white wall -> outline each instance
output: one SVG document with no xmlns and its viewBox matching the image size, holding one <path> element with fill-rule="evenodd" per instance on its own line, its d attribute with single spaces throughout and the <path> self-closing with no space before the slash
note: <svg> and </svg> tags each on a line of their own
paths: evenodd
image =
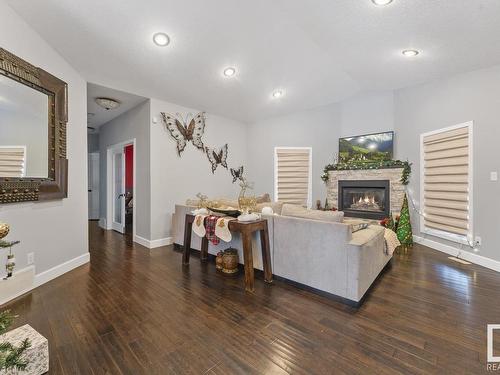
<svg viewBox="0 0 500 375">
<path fill-rule="evenodd" d="M 182 203 L 189 198 L 195 198 L 196 193 L 201 192 L 211 197 L 232 197 L 236 198 L 239 192 L 239 187 L 236 183 L 232 185 L 232 178 L 229 171 L 219 166 L 213 175 L 211 171 L 211 165 L 205 153 L 197 149 L 189 141 L 181 157 L 177 156 L 176 143 L 165 128 L 160 120 L 160 112 L 166 112 L 172 114 L 180 113 L 184 116 L 189 113 L 196 115 L 199 111 L 151 98 L 151 116 L 159 118 L 157 124 L 151 123 L 151 240 L 157 240 L 167 238 L 171 235 L 171 216 L 177 203 Z M 205 135 L 203 139 L 205 145 L 211 147 L 220 147 L 228 142 L 228 167 L 236 168 L 243 164 L 247 168 L 247 126 L 240 122 L 207 113 L 206 118 Z"/>
<path fill-rule="evenodd" d="M 67 199 L 40 203 L 31 203 L 0 205 L 0 221 L 9 223 L 12 231 L 6 239 L 19 240 L 22 243 L 13 248 L 16 255 L 17 268 L 21 269 L 27 265 L 27 253 L 34 252 L 37 274 L 79 257 L 84 259 L 88 255 L 87 200 L 87 180 L 86 83 L 81 76 L 15 13 L 4 2 L 0 0 L 0 46 L 65 81 L 68 85 L 68 102 L 69 117 L 67 137 L 67 153 L 69 161 L 69 195 Z M 0 255 L 0 265 L 5 264 L 5 250 Z M 0 274 L 4 272 L 2 266 Z"/>
<path fill-rule="evenodd" d="M 500 171 L 500 159 L 498 148 L 500 137 L 500 66 L 459 75 L 419 86 L 400 90 L 395 93 L 396 154 L 399 159 L 408 159 L 413 163 L 410 187 L 414 200 L 419 204 L 419 159 L 420 155 L 419 142 L 420 134 L 430 131 L 469 121 L 474 121 L 473 144 L 474 191 L 473 214 L 475 235 L 481 235 L 483 243 L 479 255 L 500 261 L 500 252 L 498 244 L 500 243 L 500 183 L 489 181 L 489 171 Z M 412 220 L 414 234 L 420 235 L 418 215 L 414 214 Z M 426 236 L 435 241 L 458 247 L 458 245 L 430 236 Z M 472 251 L 465 246 L 464 251 Z"/>
<path fill-rule="evenodd" d="M 273 169 L 274 146 L 295 146 L 312 147 L 313 171 L 313 189 L 312 193 L 313 203 L 319 199 L 324 202 L 326 195 L 326 187 L 320 177 L 323 172 L 324 166 L 332 162 L 334 154 L 338 152 L 338 137 L 393 130 L 394 101 L 392 92 L 377 92 L 354 97 L 346 101 L 288 115 L 267 119 L 250 125 L 248 130 L 249 164 L 249 179 L 255 181 L 257 193 L 269 192 L 272 196 L 274 190 Z"/>
<path fill-rule="evenodd" d="M 136 139 L 135 155 L 136 165 L 136 189 L 134 199 L 134 218 L 136 225 L 136 235 L 149 240 L 151 231 L 150 222 L 151 211 L 150 206 L 150 134 L 150 101 L 147 100 L 100 127 L 99 132 L 100 168 L 100 215 L 101 219 L 106 219 L 107 199 L 107 147 L 124 142 L 129 140 Z"/>
</svg>

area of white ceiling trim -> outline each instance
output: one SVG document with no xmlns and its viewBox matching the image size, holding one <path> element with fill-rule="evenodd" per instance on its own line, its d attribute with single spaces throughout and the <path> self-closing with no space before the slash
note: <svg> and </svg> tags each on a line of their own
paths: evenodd
<svg viewBox="0 0 500 375">
<path fill-rule="evenodd" d="M 88 126 L 98 130 L 99 127 L 117 117 L 123 113 L 131 109 L 147 99 L 147 98 L 131 94 L 121 91 L 113 89 L 90 83 L 87 83 L 87 98 Z M 116 100 L 120 103 L 119 107 L 111 110 L 107 110 L 97 104 L 95 99 L 101 97 L 110 98 Z"/>
<path fill-rule="evenodd" d="M 59 1 L 6 0 L 8 4 L 38 32 L 88 80 L 144 96 L 157 98 L 248 122 L 335 102 L 366 90 L 390 90 L 421 83 L 441 77 L 494 65 L 500 63 L 500 0 L 459 0 L 447 1 L 425 0 L 394 0 L 389 6 L 375 6 L 371 0 L 181 0 L 113 0 Z M 158 48 L 152 41 L 152 34 L 165 31 L 170 37 L 170 45 Z M 413 59 L 406 58 L 401 51 L 406 49 L 418 49 L 426 52 Z M 270 95 L 277 87 L 286 89 L 286 96 L 277 101 Z M 235 67 L 238 73 L 229 80 L 220 73 L 227 67 Z"/>
</svg>

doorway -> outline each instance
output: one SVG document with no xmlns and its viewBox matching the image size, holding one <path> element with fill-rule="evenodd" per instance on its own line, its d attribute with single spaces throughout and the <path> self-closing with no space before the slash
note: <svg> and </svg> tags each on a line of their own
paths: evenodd
<svg viewBox="0 0 500 375">
<path fill-rule="evenodd" d="M 107 152 L 107 222 L 110 223 L 109 228 L 123 234 L 135 235 L 135 214 L 134 210 L 136 197 L 135 170 L 135 157 L 136 149 L 135 139 L 108 147 Z"/>
<path fill-rule="evenodd" d="M 88 153 L 88 210 L 89 220 L 98 220 L 100 216 L 99 207 L 99 162 L 100 160 L 98 152 Z"/>
</svg>

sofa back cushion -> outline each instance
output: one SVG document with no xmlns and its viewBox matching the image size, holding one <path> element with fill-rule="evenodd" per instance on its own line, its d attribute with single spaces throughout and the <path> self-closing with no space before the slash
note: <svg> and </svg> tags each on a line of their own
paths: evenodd
<svg viewBox="0 0 500 375">
<path fill-rule="evenodd" d="M 342 222 L 344 216 L 344 212 L 340 211 L 324 211 L 314 210 L 308 209 L 298 205 L 288 204 L 283 204 L 281 215 L 285 216 L 309 219 L 312 220 L 332 222 Z"/>
</svg>

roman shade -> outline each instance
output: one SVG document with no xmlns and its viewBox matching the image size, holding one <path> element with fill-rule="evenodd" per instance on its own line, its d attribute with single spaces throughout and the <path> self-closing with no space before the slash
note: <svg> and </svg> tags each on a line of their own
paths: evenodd
<svg viewBox="0 0 500 375">
<path fill-rule="evenodd" d="M 423 193 L 423 218 L 424 228 L 435 230 L 462 236 L 468 236 L 471 231 L 470 215 L 471 199 L 471 192 L 470 179 L 471 175 L 470 154 L 471 150 L 470 143 L 471 131 L 469 123 L 464 125 L 422 135 L 423 161 L 423 186 L 421 186 Z"/>
<path fill-rule="evenodd" d="M 310 206 L 311 202 L 311 148 L 275 148 L 275 197 L 277 201 L 305 206 Z"/>
<path fill-rule="evenodd" d="M 25 146 L 0 146 L 0 177 L 15 177 L 20 178 L 25 176 L 25 172 L 26 150 Z"/>
</svg>

